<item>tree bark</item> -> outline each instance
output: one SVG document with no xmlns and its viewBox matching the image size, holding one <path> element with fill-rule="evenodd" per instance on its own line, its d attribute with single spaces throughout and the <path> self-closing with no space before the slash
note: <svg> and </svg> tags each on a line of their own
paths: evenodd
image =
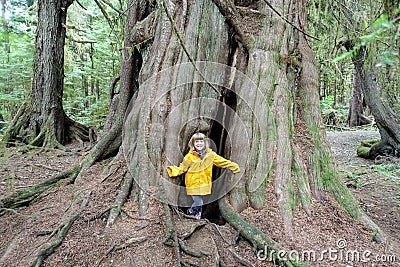
<svg viewBox="0 0 400 267">
<path fill-rule="evenodd" d="M 365 116 L 363 114 L 363 100 L 360 82 L 360 78 L 357 72 L 354 68 L 353 77 L 352 92 L 352 96 L 350 100 L 349 110 L 347 122 L 348 126 L 351 127 L 360 126 L 373 123 L 372 122 L 372 121 Z"/>
<path fill-rule="evenodd" d="M 367 153 L 367 158 L 375 158 L 377 155 L 392 156 L 400 157 L 400 121 L 393 108 L 389 105 L 389 101 L 384 101 L 381 94 L 383 89 L 379 84 L 379 80 L 375 73 L 370 68 L 368 71 L 364 65 L 368 55 L 367 49 L 365 47 L 361 47 L 359 52 L 354 56 L 352 60 L 361 79 L 361 87 L 367 104 L 370 108 L 371 112 L 374 117 L 381 136 L 381 142 L 378 144 L 371 147 L 375 149 L 369 153 Z"/>
<path fill-rule="evenodd" d="M 65 133 L 63 124 L 65 116 L 62 106 L 63 85 L 64 77 L 64 50 L 66 30 L 62 25 L 66 23 L 67 11 L 73 0 L 63 1 L 46 0 L 38 2 L 38 29 L 36 39 L 36 52 L 34 66 L 34 79 L 30 102 L 31 113 L 28 131 L 28 135 L 34 139 L 40 132 L 43 126 L 50 116 L 51 110 L 54 109 L 54 118 L 53 122 L 55 130 L 55 137 L 60 143 L 64 143 Z"/>
<path fill-rule="evenodd" d="M 306 1 L 300 0 L 289 3 L 254 1 L 251 8 L 237 7 L 231 2 L 202 0 L 194 2 L 158 1 L 160 11 L 141 23 L 155 25 L 154 34 L 147 32 L 147 36 L 151 36 L 151 48 L 139 50 L 146 57 L 140 73 L 138 95 L 129 106 L 123 132 L 123 150 L 130 170 L 143 193 L 139 198 L 140 211 L 146 212 L 148 194 L 176 206 L 191 205 L 179 198 L 179 192 L 185 190 L 178 181 L 167 178 L 165 166 L 180 163 L 187 150 L 187 142 L 192 134 L 199 131 L 208 134 L 218 153 L 239 163 L 244 172 L 233 176 L 226 174 L 214 177 L 213 193 L 206 201 L 210 203 L 229 193 L 230 204 L 239 212 L 248 206 L 258 209 L 265 206 L 265 188 L 268 183 L 273 183 L 279 208 L 288 234 L 292 234 L 292 211 L 300 203 L 310 215 L 310 202 L 323 200 L 327 188 L 354 218 L 364 218 L 364 214 L 356 200 L 340 179 L 326 136 L 319 105 L 318 85 L 319 81 L 317 66 L 306 35 Z M 370 228 L 381 234 L 379 227 L 369 224 Z"/>
</svg>

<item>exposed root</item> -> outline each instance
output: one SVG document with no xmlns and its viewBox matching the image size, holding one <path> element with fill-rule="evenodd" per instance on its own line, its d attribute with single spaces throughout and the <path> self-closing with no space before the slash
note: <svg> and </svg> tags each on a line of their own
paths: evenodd
<svg viewBox="0 0 400 267">
<path fill-rule="evenodd" d="M 179 245 L 179 250 L 189 256 L 196 258 L 201 258 L 205 257 L 214 262 L 215 266 L 253 266 L 252 263 L 247 260 L 231 248 L 234 243 L 233 241 L 228 241 L 221 232 L 217 225 L 208 221 L 207 218 L 203 220 L 196 220 L 192 225 L 189 222 L 190 228 L 179 234 L 177 238 Z M 202 229 L 204 227 L 206 227 L 206 232 L 209 233 L 210 244 L 207 244 L 207 248 L 211 248 L 211 252 L 205 252 L 198 249 L 194 250 L 190 248 L 184 240 L 186 240 L 193 236 L 196 232 Z M 172 247 L 175 243 L 173 234 L 176 230 L 174 228 L 168 230 L 169 234 L 165 244 Z M 231 254 L 231 260 L 236 261 L 235 265 L 230 265 L 224 262 L 226 253 Z M 184 261 L 181 257 L 181 266 L 200 266 L 186 259 Z M 259 245 L 259 247 L 263 249 L 265 245 Z M 289 263 L 285 266 L 294 266 Z M 249 237 L 250 242 L 254 243 Z M 260 241 L 259 244 L 265 244 Z M 293 265 L 295 266 L 301 266 L 300 265 Z M 192 219 L 190 216 L 188 219 Z M 308 266 L 307 264 L 302 266 Z"/>
<path fill-rule="evenodd" d="M 364 224 L 364 225 L 368 228 L 375 232 L 374 233 L 373 240 L 379 243 L 384 242 L 386 238 L 385 239 L 385 234 L 373 220 L 362 211 L 358 218 L 360 222 Z"/>
<path fill-rule="evenodd" d="M 122 152 L 122 149 L 120 149 L 118 153 L 111 161 L 103 171 L 102 174 L 106 177 L 101 181 L 103 182 L 111 176 L 112 176 L 117 173 L 117 171 L 125 165 L 126 167 L 126 164 L 124 156 Z"/>
<path fill-rule="evenodd" d="M 56 249 L 56 248 L 60 246 L 63 240 L 67 234 L 69 230 L 74 223 L 80 216 L 81 213 L 86 206 L 87 206 L 91 192 L 89 192 L 86 196 L 81 205 L 77 213 L 75 214 L 66 221 L 61 224 L 54 232 L 58 232 L 58 236 L 57 236 L 56 240 L 55 240 L 47 246 L 40 250 L 37 257 L 33 263 L 32 263 L 31 267 L 39 267 L 47 257 L 51 255 Z"/>
<path fill-rule="evenodd" d="M 132 186 L 133 180 L 133 176 L 125 171 L 125 173 L 121 176 L 124 176 L 124 181 L 122 185 L 119 193 L 115 200 L 115 201 L 112 207 L 111 207 L 109 216 L 107 222 L 106 226 L 109 227 L 113 224 L 119 215 L 121 211 L 121 208 L 129 193 Z"/>
<path fill-rule="evenodd" d="M 357 155 L 360 157 L 368 159 L 374 159 L 379 156 L 398 157 L 400 152 L 396 150 L 396 149 L 389 144 L 381 141 L 382 140 L 377 139 L 373 139 L 371 140 L 366 140 L 361 142 L 357 149 Z"/>
<path fill-rule="evenodd" d="M 229 249 L 229 251 L 233 256 L 236 260 L 238 262 L 242 265 L 248 267 L 252 267 L 253 265 L 248 261 L 242 257 L 237 253 L 233 250 L 229 248 L 228 251 Z"/>
<path fill-rule="evenodd" d="M 22 130 L 24 125 L 28 123 L 30 111 L 29 102 L 25 101 L 20 108 L 12 121 L 9 125 L 4 135 L 3 140 L 7 146 L 9 145 L 13 145 L 16 139 L 20 139 L 24 142 L 25 140 L 22 134 L 23 130 Z"/>
<path fill-rule="evenodd" d="M 212 242 L 213 240 L 214 254 L 214 261 L 216 266 L 218 266 L 222 260 L 221 259 L 218 249 L 218 247 L 213 237 L 211 237 Z"/>
<path fill-rule="evenodd" d="M 209 225 L 212 225 L 223 241 L 227 244 L 232 244 L 232 242 L 227 241 L 223 235 L 222 234 L 218 226 L 214 223 L 209 222 Z"/>
<path fill-rule="evenodd" d="M 66 128 L 65 128 L 68 139 L 68 140 L 72 140 L 74 139 L 78 141 L 82 146 L 85 141 L 93 141 L 93 142 L 97 141 L 97 137 L 98 136 L 94 137 L 95 133 L 91 133 L 93 134 L 93 138 L 95 138 L 96 140 L 90 140 L 90 129 L 95 129 L 95 127 L 88 127 L 73 120 L 67 116 L 65 116 L 65 122 Z"/>
<path fill-rule="evenodd" d="M 167 233 L 168 233 L 167 237 L 164 242 L 165 245 L 174 247 L 175 255 L 177 260 L 178 266 L 182 266 L 182 264 L 180 252 L 180 247 L 176 231 L 173 223 L 172 216 L 170 210 L 170 206 L 165 203 L 163 203 L 164 213 L 165 211 L 166 221 Z"/>
<path fill-rule="evenodd" d="M 367 216 L 360 206 L 358 201 L 352 194 L 343 181 L 339 179 L 334 180 L 329 180 L 327 185 L 329 190 L 333 195 L 336 200 L 340 205 L 346 209 L 346 210 L 354 219 L 359 221 L 365 226 L 369 229 L 374 232 L 373 239 L 378 242 L 385 242 L 385 234 L 373 220 Z"/>
<path fill-rule="evenodd" d="M 209 254 L 203 251 L 197 251 L 190 248 L 185 244 L 183 240 L 179 239 L 178 238 L 179 246 L 183 252 L 190 256 L 196 257 L 199 258 L 205 256 L 209 256 Z"/>
<path fill-rule="evenodd" d="M 110 211 L 111 207 L 109 207 L 107 208 L 100 213 L 99 213 L 94 216 L 90 217 L 87 221 L 89 222 L 97 220 L 103 218 L 105 218 L 107 213 Z"/>
<path fill-rule="evenodd" d="M 89 141 L 89 128 L 71 119 L 64 114 L 62 123 L 57 123 L 56 114 L 55 115 L 56 110 L 52 109 L 49 116 L 40 129 L 40 132 L 35 136 L 28 135 L 31 134 L 28 129 L 30 122 L 31 111 L 29 102 L 25 101 L 21 107 L 7 129 L 3 138 L 3 141 L 8 145 L 12 145 L 14 141 L 19 140 L 33 147 L 39 147 L 54 148 L 64 150 L 68 149 L 61 143 L 68 142 L 73 139 L 78 140 L 82 145 L 84 141 Z M 64 133 L 58 133 L 56 129 L 60 131 L 63 129 Z"/>
<path fill-rule="evenodd" d="M 47 120 L 42 127 L 40 133 L 28 144 L 31 146 L 40 146 L 48 148 L 57 148 L 62 150 L 66 150 L 66 147 L 65 147 L 57 140 L 55 120 L 55 109 L 52 109 L 52 110 Z"/>
<path fill-rule="evenodd" d="M 192 225 L 192 226 L 189 230 L 188 232 L 184 233 L 183 234 L 178 237 L 182 239 L 187 239 L 195 232 L 199 229 L 200 229 L 206 225 L 206 222 L 202 220 L 203 221 L 199 221 Z"/>
<path fill-rule="evenodd" d="M 227 222 L 237 229 L 243 237 L 251 242 L 256 249 L 265 251 L 264 253 L 270 252 L 271 256 L 275 257 L 278 261 L 282 259 L 276 254 L 287 250 L 274 241 L 261 231 L 257 228 L 251 225 L 245 221 L 237 214 L 230 208 L 225 198 L 221 198 L 218 202 L 219 207 L 222 215 Z M 305 262 L 297 261 L 293 261 L 289 260 L 287 261 L 279 262 L 287 266 L 311 266 Z"/>
<path fill-rule="evenodd" d="M 31 201 L 35 199 L 44 192 L 53 187 L 58 186 L 61 184 L 68 184 L 73 183 L 79 170 L 79 166 L 75 166 L 75 167 L 71 169 L 55 175 L 37 184 L 27 188 L 19 190 L 10 195 L 0 199 L 0 216 L 4 215 L 5 212 L 9 209 L 13 209 L 24 206 L 29 205 Z"/>
<path fill-rule="evenodd" d="M 107 251 L 103 257 L 97 262 L 96 266 L 99 266 L 104 259 L 110 254 L 115 251 L 121 250 L 127 248 L 127 247 L 131 247 L 134 245 L 139 244 L 147 240 L 148 238 L 147 236 L 144 236 L 140 237 L 136 237 L 130 238 L 126 240 L 121 241 L 117 244 L 113 244 Z"/>
</svg>

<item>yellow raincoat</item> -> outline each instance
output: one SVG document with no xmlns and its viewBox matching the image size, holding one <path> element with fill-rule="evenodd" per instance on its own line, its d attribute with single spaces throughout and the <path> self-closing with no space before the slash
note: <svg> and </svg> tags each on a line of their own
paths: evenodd
<svg viewBox="0 0 400 267">
<path fill-rule="evenodd" d="M 209 148 L 206 152 L 202 160 L 200 157 L 195 151 L 191 150 L 188 153 L 184 158 L 182 163 L 178 166 L 168 166 L 167 169 L 169 177 L 174 177 L 182 174 L 186 172 L 185 176 L 185 180 L 186 188 L 187 195 L 206 195 L 211 194 L 212 180 L 212 169 L 214 165 L 220 168 L 228 168 L 234 173 L 241 172 L 238 164 L 224 158 L 218 155 L 213 151 Z"/>
</svg>

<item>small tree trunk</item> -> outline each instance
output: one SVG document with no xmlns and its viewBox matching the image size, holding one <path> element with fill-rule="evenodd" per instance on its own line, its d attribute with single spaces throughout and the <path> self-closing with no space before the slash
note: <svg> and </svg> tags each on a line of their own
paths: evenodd
<svg viewBox="0 0 400 267">
<path fill-rule="evenodd" d="M 361 88 L 365 98 L 366 104 L 370 107 L 371 112 L 374 117 L 381 136 L 381 143 L 377 145 L 373 146 L 374 151 L 368 155 L 371 159 L 378 155 L 393 156 L 400 156 L 400 121 L 396 113 L 391 107 L 388 102 L 383 102 L 381 95 L 382 89 L 379 83 L 379 80 L 372 70 L 366 70 L 364 64 L 368 54 L 365 47 L 361 47 L 359 52 L 354 56 L 352 60 L 361 79 Z"/>
<path fill-rule="evenodd" d="M 354 67 L 353 76 L 352 97 L 351 96 L 347 123 L 348 123 L 349 127 L 352 127 L 364 125 L 372 123 L 372 121 L 363 115 L 363 103 L 361 87 L 360 82 L 360 78 L 355 68 Z"/>
</svg>

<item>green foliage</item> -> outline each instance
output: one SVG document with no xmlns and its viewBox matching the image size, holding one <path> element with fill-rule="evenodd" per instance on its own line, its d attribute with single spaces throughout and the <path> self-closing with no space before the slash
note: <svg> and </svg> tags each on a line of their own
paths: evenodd
<svg viewBox="0 0 400 267">
<path fill-rule="evenodd" d="M 353 56 L 357 54 L 362 46 L 368 46 L 376 42 L 383 42 L 392 36 L 388 36 L 391 30 L 395 28 L 395 26 L 389 19 L 388 14 L 382 14 L 377 20 L 373 22 L 372 26 L 371 31 L 366 34 L 359 37 L 359 41 L 354 47 L 354 48 L 349 51 L 345 52 L 333 59 L 333 63 L 334 62 L 340 61 Z M 384 50 L 380 55 L 380 59 L 378 65 L 378 66 L 385 65 L 389 65 L 391 66 L 395 64 L 399 55 L 397 51 L 389 48 L 388 50 Z"/>
<path fill-rule="evenodd" d="M 379 173 L 389 178 L 394 179 L 399 185 L 400 183 L 400 178 L 399 180 L 400 174 L 400 167 L 398 163 L 392 163 L 388 164 L 383 164 L 375 165 L 371 165 L 371 168 L 375 170 Z"/>
<path fill-rule="evenodd" d="M 79 5 L 74 5 L 70 7 L 67 25 L 73 25 L 78 29 L 85 29 L 77 31 L 72 30 L 67 32 L 68 38 L 66 42 L 65 57 L 64 109 L 70 117 L 86 125 L 94 125 L 100 128 L 104 122 L 108 113 L 109 97 L 108 89 L 110 84 L 115 77 L 119 75 L 119 51 L 123 36 L 124 17 L 119 16 L 119 14 L 107 6 L 103 6 L 113 24 L 113 28 L 117 36 L 114 35 L 113 31 L 108 24 L 97 5 L 92 1 L 87 0 L 80 3 L 87 9 L 83 10 Z M 122 11 L 122 2 L 118 1 L 111 1 L 114 7 L 119 7 Z"/>
<path fill-rule="evenodd" d="M 334 96 L 332 95 L 330 95 L 324 98 L 320 101 L 321 109 L 323 113 L 330 109 L 334 106 Z"/>
<path fill-rule="evenodd" d="M 346 123 L 348 110 L 348 106 L 347 105 L 335 104 L 334 97 L 333 95 L 329 95 L 321 100 L 320 103 L 322 114 L 325 124 L 332 125 L 345 125 Z"/>
<path fill-rule="evenodd" d="M 382 164 L 375 164 L 370 166 L 371 169 L 377 171 L 379 174 L 387 177 L 387 179 L 392 179 L 390 180 L 394 181 L 394 185 L 400 185 L 400 165 L 397 161 L 392 163 Z M 393 199 L 393 201 L 396 201 L 397 205 L 400 206 L 400 191 L 399 189 L 396 193 L 396 199 Z"/>
<path fill-rule="evenodd" d="M 308 21 L 307 28 L 310 34 L 319 38 L 319 40 L 310 39 L 311 45 L 320 66 L 320 96 L 324 99 L 322 105 L 324 115 L 335 113 L 340 109 L 339 114 L 345 115 L 348 111 L 342 110 L 350 98 L 353 79 L 353 71 L 354 67 L 351 59 L 360 50 L 361 46 L 365 46 L 369 56 L 365 64 L 369 70 L 373 70 L 378 77 L 382 88 L 382 96 L 396 111 L 400 113 L 400 91 L 398 69 L 400 65 L 399 48 L 399 22 L 394 19 L 399 10 L 393 11 L 392 20 L 386 13 L 377 17 L 377 14 L 382 14 L 383 1 L 378 1 L 367 3 L 360 1 L 356 2 L 348 0 L 342 1 L 309 0 L 307 4 Z M 346 51 L 343 44 L 350 40 L 355 44 L 350 51 Z M 331 99 L 325 100 L 326 97 L 336 95 L 335 99 L 332 103 Z"/>
<path fill-rule="evenodd" d="M 29 13 L 25 12 L 25 1 L 13 1 L 11 6 L 6 6 L 5 16 L 1 18 L 0 37 L 1 50 L 0 57 L 0 112 L 6 121 L 11 120 L 23 100 L 29 93 L 32 81 L 32 67 L 34 46 L 33 25 L 34 20 Z"/>
</svg>

